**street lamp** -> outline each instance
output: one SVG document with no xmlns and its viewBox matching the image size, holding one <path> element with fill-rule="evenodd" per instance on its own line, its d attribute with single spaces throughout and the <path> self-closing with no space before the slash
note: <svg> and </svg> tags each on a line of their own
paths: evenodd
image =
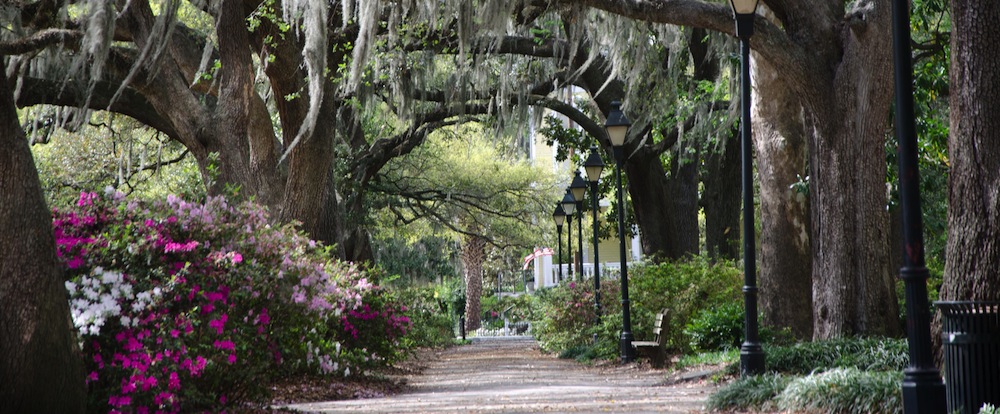
<svg viewBox="0 0 1000 414">
<path fill-rule="evenodd" d="M 631 123 L 622 112 L 620 108 L 620 102 L 613 101 L 605 125 L 612 146 L 616 163 L 616 177 L 618 212 L 618 229 L 620 245 L 621 281 L 621 300 L 623 316 L 623 328 L 620 338 L 621 359 L 625 363 L 632 362 L 636 356 L 636 352 L 632 344 L 634 338 L 631 331 L 630 310 L 630 304 L 628 292 L 628 280 L 625 237 L 624 212 L 625 206 L 623 201 L 621 171 L 625 159 L 624 146 L 626 135 Z"/>
<path fill-rule="evenodd" d="M 744 300 L 745 304 L 745 340 L 740 349 L 740 371 L 742 377 L 763 374 L 765 366 L 765 359 L 758 335 L 758 320 L 754 228 L 752 169 L 752 142 L 750 110 L 750 98 L 751 90 L 749 70 L 750 46 L 749 40 L 753 33 L 755 13 L 759 0 L 730 0 L 736 24 L 736 34 L 741 44 L 741 104 L 742 110 L 740 122 L 741 135 L 743 204 Z"/>
<path fill-rule="evenodd" d="M 577 280 L 582 282 L 584 277 L 582 269 L 583 257 L 582 226 L 582 215 L 583 201 L 587 187 L 587 183 L 581 176 L 579 170 L 576 170 L 570 186 L 571 193 L 576 203 L 576 207 L 578 226 L 578 238 L 579 254 L 581 255 L 580 268 L 577 273 Z M 572 259 L 575 264 L 576 262 L 574 256 Z"/>
<path fill-rule="evenodd" d="M 556 224 L 557 229 L 558 251 L 558 266 L 559 264 L 558 277 L 561 282 L 563 276 L 562 271 L 561 230 L 566 218 L 566 215 L 560 203 L 557 203 L 555 209 L 553 213 L 553 218 Z"/>
<path fill-rule="evenodd" d="M 600 324 L 601 315 L 600 290 L 600 272 L 598 254 L 599 247 L 598 226 L 598 181 L 605 165 L 600 155 L 596 146 L 592 146 L 590 150 L 590 154 L 584 164 L 585 169 L 590 186 L 592 201 L 593 229 L 594 271 L 595 320 L 595 326 Z M 595 343 L 597 333 L 595 331 Z"/>
<path fill-rule="evenodd" d="M 573 263 L 572 244 L 572 239 L 571 235 L 573 214 L 576 212 L 576 203 L 571 192 L 570 188 L 567 188 L 563 199 L 561 202 L 568 221 L 567 232 L 568 241 L 567 246 L 568 253 L 567 257 L 570 259 L 570 263 Z M 573 280 L 574 268 L 572 264 L 568 267 L 569 279 Z"/>
<path fill-rule="evenodd" d="M 903 410 L 905 414 L 946 413 L 946 390 L 933 360 L 930 327 L 930 313 L 926 282 L 930 274 L 925 265 L 919 183 L 919 174 L 914 115 L 909 4 L 908 0 L 894 0 L 892 6 L 893 49 L 895 73 L 896 125 L 899 159 L 899 185 L 905 249 L 904 264 L 900 271 L 900 276 L 904 283 L 906 306 L 909 364 L 904 371 L 902 384 Z"/>
</svg>

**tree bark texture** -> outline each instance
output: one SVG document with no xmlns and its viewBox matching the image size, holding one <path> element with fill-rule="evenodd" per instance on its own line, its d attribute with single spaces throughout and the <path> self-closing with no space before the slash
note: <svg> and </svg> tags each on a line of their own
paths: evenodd
<svg viewBox="0 0 1000 414">
<path fill-rule="evenodd" d="M 658 260 L 679 258 L 698 252 L 697 208 L 697 195 L 687 191 L 693 184 L 688 181 L 692 178 L 690 170 L 680 169 L 689 173 L 687 177 L 667 174 L 660 159 L 661 154 L 646 147 L 641 147 L 624 162 L 623 172 L 628 176 L 627 188 L 640 234 L 643 253 Z"/>
<path fill-rule="evenodd" d="M 480 306 L 483 287 L 483 264 L 485 257 L 486 239 L 479 236 L 466 236 L 464 239 L 461 252 L 464 265 L 464 277 L 466 285 L 466 331 L 473 331 L 481 327 L 481 306 Z"/>
<path fill-rule="evenodd" d="M 811 99 L 805 103 L 811 110 L 806 122 L 811 129 L 810 152 L 813 240 L 813 264 L 814 338 L 821 339 L 861 334 L 894 336 L 901 332 L 892 274 L 889 268 L 889 242 L 884 145 L 887 129 L 886 111 L 892 99 L 891 64 L 890 6 L 886 1 L 871 1 L 858 4 L 840 30 L 833 33 L 841 40 L 841 48 L 828 55 L 839 58 L 829 83 L 832 89 L 825 95 L 831 99 Z"/>
<path fill-rule="evenodd" d="M 761 225 L 759 290 L 763 325 L 777 328 L 789 328 L 798 339 L 811 339 L 813 330 L 812 305 L 812 258 L 808 187 L 796 183 L 807 178 L 807 150 L 803 108 L 794 97 L 795 93 L 777 72 L 765 61 L 754 59 L 752 69 L 755 89 L 752 118 L 755 150 L 758 160 L 756 167 L 758 172 Z"/>
<path fill-rule="evenodd" d="M 1000 300 L 1000 168 L 1000 118 L 996 108 L 1000 107 L 1000 68 L 997 64 L 1000 53 L 996 47 L 1000 42 L 1000 34 L 996 29 L 996 22 L 1000 20 L 1000 3 L 988 0 L 951 0 L 951 12 L 953 28 L 951 37 L 949 158 L 951 162 L 948 202 L 948 231 L 945 272 L 941 295 L 941 300 Z"/>
<path fill-rule="evenodd" d="M 740 159 L 738 130 L 733 128 L 733 134 L 725 138 L 720 147 L 713 150 L 706 158 L 706 173 L 702 178 L 704 189 L 700 202 L 705 214 L 705 237 L 706 249 L 709 257 L 735 260 L 739 258 L 740 238 Z"/>
<path fill-rule="evenodd" d="M 0 234 L 0 413 L 83 413 L 86 405 L 83 363 L 73 331 L 61 265 L 57 259 L 50 212 L 45 204 L 33 158 L 15 112 L 13 97 L 4 73 L 0 73 L 0 226 L 3 230 Z"/>
</svg>

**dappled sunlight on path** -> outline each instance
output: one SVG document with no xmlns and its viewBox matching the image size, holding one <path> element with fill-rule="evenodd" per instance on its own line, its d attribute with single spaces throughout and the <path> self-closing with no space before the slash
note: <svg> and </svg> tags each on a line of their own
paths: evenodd
<svg viewBox="0 0 1000 414">
<path fill-rule="evenodd" d="M 410 392 L 384 398 L 289 405 L 292 409 L 309 412 L 346 413 L 491 413 L 564 412 L 683 413 L 698 412 L 714 387 L 706 383 L 692 383 L 669 386 L 658 386 L 664 379 L 664 372 L 631 366 L 590 367 L 568 360 L 561 360 L 541 353 L 536 342 L 529 338 L 493 338 L 476 341 L 472 344 L 438 352 L 421 375 L 409 377 Z"/>
</svg>

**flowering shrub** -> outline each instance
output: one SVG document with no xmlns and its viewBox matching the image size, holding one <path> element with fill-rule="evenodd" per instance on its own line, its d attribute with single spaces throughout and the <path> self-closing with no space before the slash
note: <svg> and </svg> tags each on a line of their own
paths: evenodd
<svg viewBox="0 0 1000 414">
<path fill-rule="evenodd" d="M 540 310 L 534 314 L 540 318 L 533 322 L 533 332 L 543 349 L 548 352 L 559 352 L 578 346 L 591 343 L 595 326 L 595 307 L 592 281 L 582 283 L 570 282 L 539 292 Z M 604 280 L 601 285 L 602 322 L 617 320 L 608 316 L 620 311 L 618 280 Z M 616 342 L 617 337 L 599 338 Z"/>
<path fill-rule="evenodd" d="M 71 312 L 85 354 L 91 411 L 132 412 L 136 413 L 217 410 L 265 397 L 270 380 L 280 376 L 306 373 L 346 375 L 386 358 L 366 350 L 365 343 L 391 343 L 406 332 L 409 323 L 389 301 L 368 301 L 380 292 L 356 266 L 331 259 L 326 250 L 290 226 L 271 226 L 263 209 L 248 203 L 233 206 L 222 198 L 209 198 L 205 204 L 187 202 L 171 195 L 165 202 L 142 205 L 109 190 L 104 198 L 94 193 L 82 193 L 75 207 L 53 213 L 58 255 L 66 266 Z M 368 331 L 370 324 L 385 323 L 384 331 Z M 363 330 L 367 337 L 353 341 Z"/>
</svg>

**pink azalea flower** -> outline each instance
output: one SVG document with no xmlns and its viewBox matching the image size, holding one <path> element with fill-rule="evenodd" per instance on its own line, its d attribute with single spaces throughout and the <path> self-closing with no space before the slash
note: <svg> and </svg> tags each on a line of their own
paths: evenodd
<svg viewBox="0 0 1000 414">
<path fill-rule="evenodd" d="M 215 319 L 209 322 L 210 328 L 215 329 L 217 333 L 221 335 L 224 329 L 225 324 L 228 318 L 227 314 L 222 314 L 219 319 Z"/>
<path fill-rule="evenodd" d="M 176 372 L 172 372 L 169 374 L 168 381 L 168 388 L 171 390 L 176 390 L 180 389 L 180 380 L 178 375 Z"/>
<path fill-rule="evenodd" d="M 220 349 L 225 350 L 232 351 L 235 349 L 235 345 L 232 341 L 228 340 L 224 340 L 222 341 L 216 340 L 213 345 L 216 349 Z"/>
</svg>

